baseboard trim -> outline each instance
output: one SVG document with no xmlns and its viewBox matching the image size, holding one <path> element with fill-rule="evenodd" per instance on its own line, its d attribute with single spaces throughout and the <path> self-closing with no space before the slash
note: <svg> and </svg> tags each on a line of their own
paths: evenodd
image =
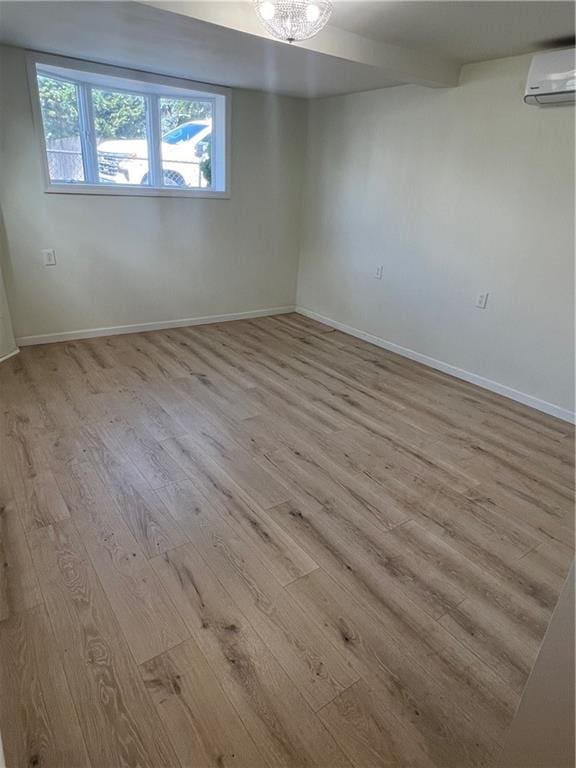
<svg viewBox="0 0 576 768">
<path fill-rule="evenodd" d="M 296 306 L 295 311 L 305 316 L 323 323 L 348 334 L 400 355 L 473 384 L 570 423 L 576 423 L 576 414 L 569 410 L 527 394 L 502 384 L 415 351 L 322 315 L 304 307 Z"/>
<path fill-rule="evenodd" d="M 218 315 L 214 315 L 165 321 L 96 328 L 65 332 L 20 337 L 16 338 L 16 343 L 20 346 L 27 346 L 98 337 L 103 336 L 118 335 L 166 329 L 223 322 L 289 313 L 295 311 L 294 305 L 270 308 Z"/>
<path fill-rule="evenodd" d="M 20 349 L 15 349 L 15 350 L 1 357 L 0 358 L 0 364 L 4 362 L 14 356 L 18 354 L 19 350 Z"/>
</svg>

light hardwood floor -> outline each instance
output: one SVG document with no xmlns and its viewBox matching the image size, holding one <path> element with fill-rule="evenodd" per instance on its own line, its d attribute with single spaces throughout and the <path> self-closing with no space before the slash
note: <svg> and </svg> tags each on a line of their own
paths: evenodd
<svg viewBox="0 0 576 768">
<path fill-rule="evenodd" d="M 0 367 L 0 725 L 8 768 L 112 768 L 116 766 L 204 768 L 458 768 L 494 766 L 573 556 L 573 430 L 569 425 L 295 315 L 31 347 Z"/>
</svg>

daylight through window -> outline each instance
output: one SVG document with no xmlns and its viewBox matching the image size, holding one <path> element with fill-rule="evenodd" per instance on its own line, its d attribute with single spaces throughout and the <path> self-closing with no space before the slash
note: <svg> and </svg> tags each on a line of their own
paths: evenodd
<svg viewBox="0 0 576 768">
<path fill-rule="evenodd" d="M 118 194 L 222 194 L 227 192 L 226 171 L 226 120 L 227 94 L 221 89 L 217 92 L 198 90 L 197 86 L 185 87 L 168 84 L 171 80 L 160 78 L 142 80 L 109 74 L 109 68 L 98 67 L 96 71 L 71 69 L 50 63 L 35 62 L 35 75 L 43 134 L 48 191 L 70 191 Z"/>
</svg>

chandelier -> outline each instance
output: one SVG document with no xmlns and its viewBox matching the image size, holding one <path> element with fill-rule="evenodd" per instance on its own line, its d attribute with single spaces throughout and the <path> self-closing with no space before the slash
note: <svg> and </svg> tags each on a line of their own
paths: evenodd
<svg viewBox="0 0 576 768">
<path fill-rule="evenodd" d="M 332 0 L 254 0 L 257 14 L 265 29 L 273 36 L 284 41 L 290 42 L 312 38 L 328 23 L 332 10 Z"/>
</svg>

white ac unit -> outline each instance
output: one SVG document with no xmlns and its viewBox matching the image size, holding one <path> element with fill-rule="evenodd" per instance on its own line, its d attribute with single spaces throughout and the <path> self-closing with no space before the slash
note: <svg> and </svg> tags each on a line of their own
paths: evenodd
<svg viewBox="0 0 576 768">
<path fill-rule="evenodd" d="M 524 98 L 525 103 L 533 105 L 548 106 L 571 103 L 575 103 L 576 81 L 576 48 L 546 52 L 535 55 L 532 59 L 529 71 Z"/>
</svg>

